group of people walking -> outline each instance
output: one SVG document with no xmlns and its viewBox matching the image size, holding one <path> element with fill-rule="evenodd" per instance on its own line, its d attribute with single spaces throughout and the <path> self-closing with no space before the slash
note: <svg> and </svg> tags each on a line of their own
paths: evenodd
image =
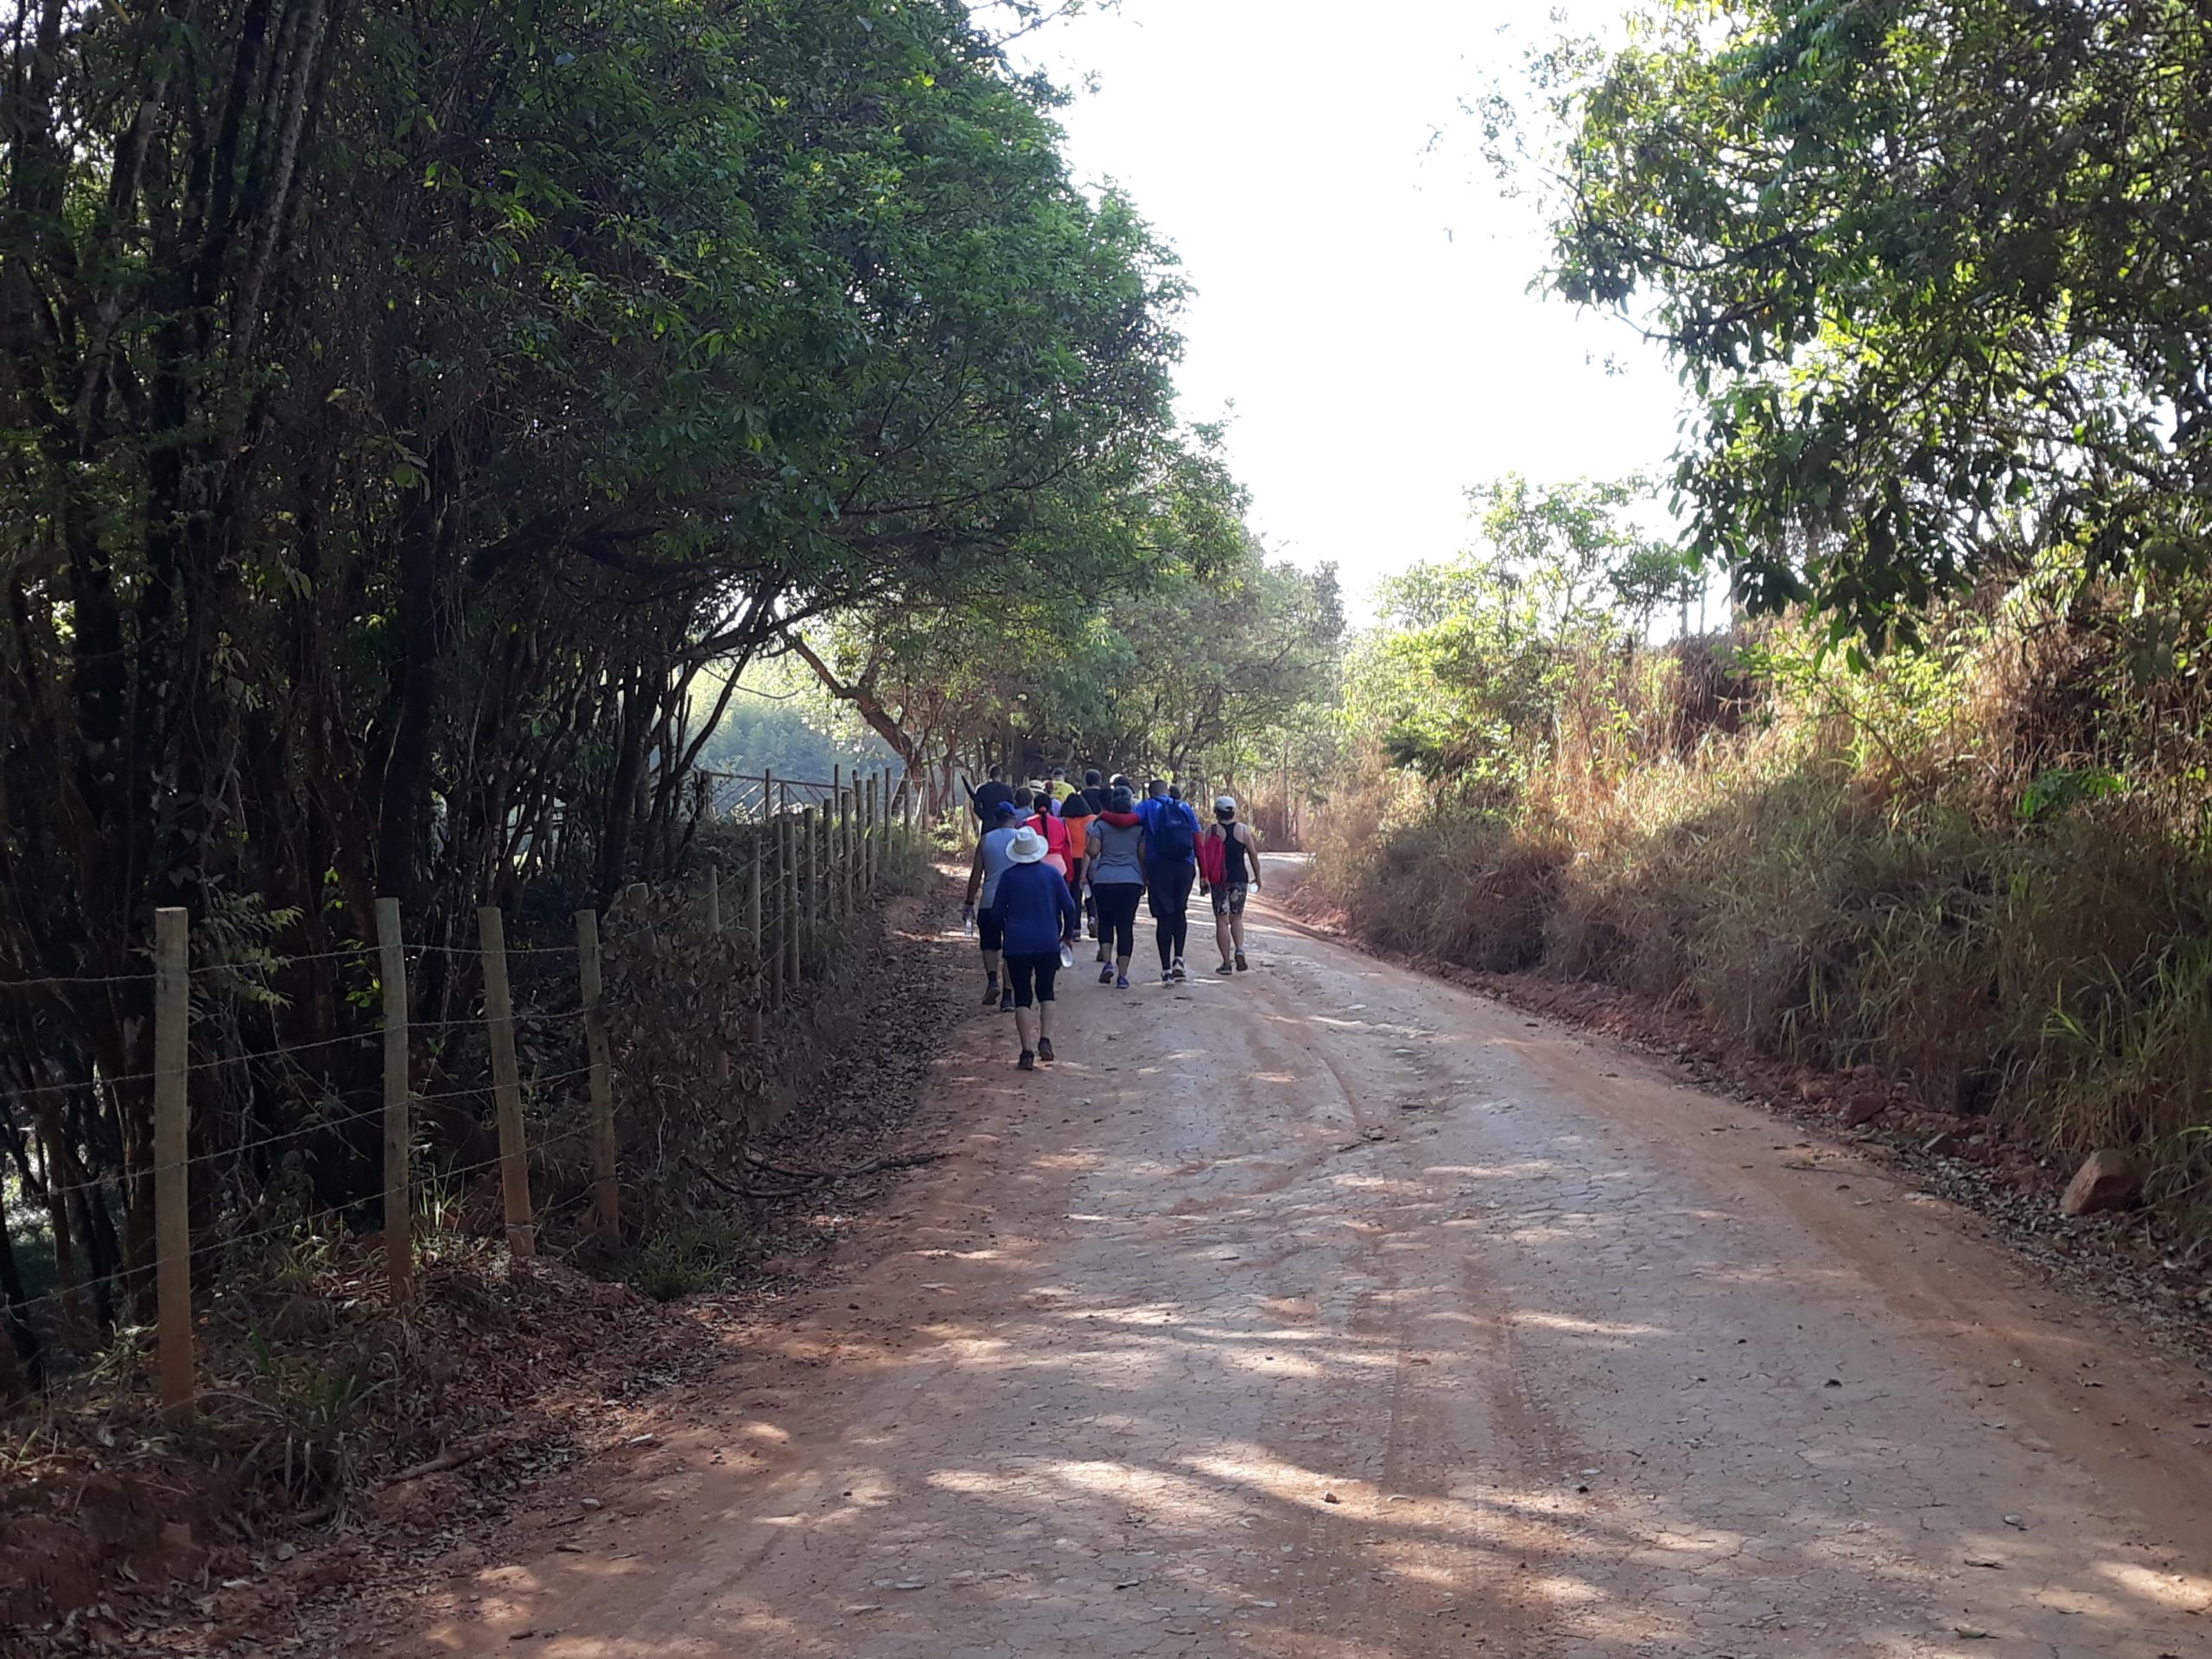
<svg viewBox="0 0 2212 1659">
<path fill-rule="evenodd" d="M 983 1003 L 1015 1014 L 1022 1070 L 1052 1063 L 1055 978 L 1087 933 L 1097 942 L 1098 983 L 1128 990 L 1139 902 L 1148 900 L 1163 985 L 1185 980 L 1189 906 L 1194 884 L 1212 902 L 1222 976 L 1248 970 L 1243 916 L 1248 895 L 1261 886 L 1258 844 L 1231 795 L 1218 796 L 1207 824 L 1165 779 L 1153 779 L 1141 799 L 1126 775 L 1107 780 L 1092 769 L 1078 788 L 1057 771 L 1049 783 L 1014 786 L 995 766 L 970 797 L 981 832 L 969 877 L 964 920 L 979 939 L 986 976 Z"/>
</svg>

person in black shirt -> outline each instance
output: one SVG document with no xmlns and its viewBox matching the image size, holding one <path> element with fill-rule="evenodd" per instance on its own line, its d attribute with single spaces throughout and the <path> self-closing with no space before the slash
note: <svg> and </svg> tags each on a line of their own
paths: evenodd
<svg viewBox="0 0 2212 1659">
<path fill-rule="evenodd" d="M 1103 780 L 1100 771 L 1095 767 L 1086 771 L 1082 792 L 1089 801 L 1090 810 L 1090 815 L 1094 817 L 1104 811 L 1110 804 L 1112 790 Z"/>
<path fill-rule="evenodd" d="M 988 769 L 988 782 L 970 791 L 971 805 L 980 825 L 988 828 L 995 822 L 994 816 L 997 804 L 1013 800 L 1014 791 L 1004 780 L 1005 768 L 995 764 Z"/>
</svg>

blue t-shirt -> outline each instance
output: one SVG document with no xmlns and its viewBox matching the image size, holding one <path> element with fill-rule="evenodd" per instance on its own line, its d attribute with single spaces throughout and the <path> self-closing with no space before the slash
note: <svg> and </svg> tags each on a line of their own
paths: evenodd
<svg viewBox="0 0 2212 1659">
<path fill-rule="evenodd" d="M 1197 816 L 1189 804 L 1166 796 L 1147 798 L 1137 808 L 1147 837 L 1147 860 L 1153 864 L 1179 862 L 1196 865 L 1195 846 L 1199 830 Z M 1177 814 L 1187 821 L 1192 850 L 1179 861 L 1162 855 L 1163 843 L 1160 826 L 1166 814 Z"/>
<path fill-rule="evenodd" d="M 1004 928 L 1003 950 L 1008 955 L 1041 956 L 1056 953 L 1070 926 L 1081 916 L 1064 877 L 1050 862 L 1011 865 L 999 879 L 995 909 Z"/>
</svg>

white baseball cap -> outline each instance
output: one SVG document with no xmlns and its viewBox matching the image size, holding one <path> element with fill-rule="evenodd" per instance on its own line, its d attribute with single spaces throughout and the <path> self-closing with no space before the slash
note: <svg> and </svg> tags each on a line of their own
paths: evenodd
<svg viewBox="0 0 2212 1659">
<path fill-rule="evenodd" d="M 1237 802 L 1232 795 L 1224 794 L 1217 797 L 1214 804 L 1217 811 L 1233 813 L 1236 809 Z"/>
</svg>

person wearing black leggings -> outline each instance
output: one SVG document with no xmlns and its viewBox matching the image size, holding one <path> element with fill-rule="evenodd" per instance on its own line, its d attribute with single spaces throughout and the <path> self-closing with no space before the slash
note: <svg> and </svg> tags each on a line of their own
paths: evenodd
<svg viewBox="0 0 2212 1659">
<path fill-rule="evenodd" d="M 1172 791 L 1165 779 L 1152 780 L 1149 798 L 1138 810 L 1144 832 L 1144 868 L 1151 912 L 1156 921 L 1156 937 L 1163 983 L 1172 983 L 1187 977 L 1183 958 L 1187 938 L 1189 899 L 1197 874 L 1196 849 L 1199 829 L 1193 810 Z"/>
<path fill-rule="evenodd" d="M 1128 988 L 1128 971 L 1134 948 L 1134 930 L 1138 905 L 1146 890 L 1143 856 L 1144 836 L 1132 791 L 1124 785 L 1109 796 L 1107 807 L 1090 820 L 1086 855 L 1090 887 L 1096 908 L 1103 956 L 1114 958 L 1101 967 L 1099 982 Z"/>
</svg>

